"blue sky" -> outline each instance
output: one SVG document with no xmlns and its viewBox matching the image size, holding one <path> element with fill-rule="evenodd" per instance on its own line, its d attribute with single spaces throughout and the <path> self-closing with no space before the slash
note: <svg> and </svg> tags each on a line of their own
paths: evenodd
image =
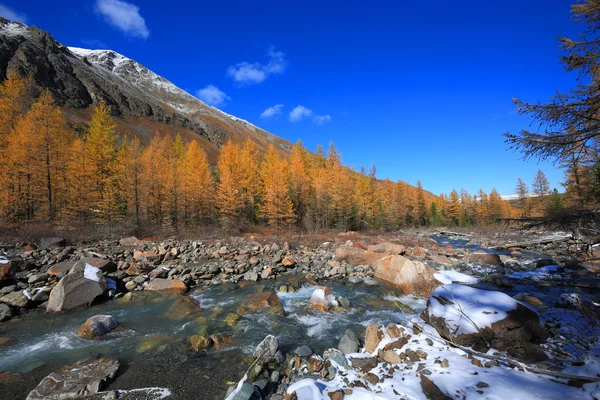
<svg viewBox="0 0 600 400">
<path fill-rule="evenodd" d="M 69 46 L 112 49 L 138 61 L 189 92 L 294 143 L 300 138 L 310 150 L 334 141 L 345 163 L 356 167 L 376 165 L 378 177 L 405 180 L 414 184 L 419 178 L 425 188 L 437 194 L 461 187 L 471 192 L 495 188 L 502 194 L 512 194 L 518 177 L 530 183 L 539 167 L 547 174 L 552 186 L 559 188 L 564 174 L 549 163 L 525 162 L 504 144 L 502 133 L 518 131 L 529 126 L 529 118 L 517 116 L 510 98 L 515 97 L 530 101 L 545 100 L 558 91 L 573 87 L 576 76 L 564 72 L 558 60 L 557 36 L 575 36 L 582 27 L 570 21 L 570 0 L 430 1 L 426 2 L 382 1 L 222 1 L 218 2 L 89 0 L 43 1 L 0 0 L 0 14 L 49 31 L 57 40 Z"/>
</svg>

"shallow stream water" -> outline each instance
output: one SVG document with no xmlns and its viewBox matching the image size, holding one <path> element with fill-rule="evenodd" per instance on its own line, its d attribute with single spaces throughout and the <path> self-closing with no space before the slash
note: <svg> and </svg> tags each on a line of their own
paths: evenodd
<svg viewBox="0 0 600 400">
<path fill-rule="evenodd" d="M 248 365 L 248 356 L 266 335 L 272 334 L 278 337 L 282 351 L 291 353 L 297 346 L 306 345 L 319 354 L 329 347 L 335 347 L 346 329 L 350 328 L 360 335 L 369 323 L 400 323 L 405 319 L 404 312 L 418 314 L 425 308 L 426 300 L 403 295 L 395 288 L 383 285 L 372 287 L 333 281 L 325 283 L 336 296 L 343 296 L 351 302 L 347 312 L 320 312 L 310 309 L 307 303 L 316 286 L 294 277 L 283 277 L 256 283 L 230 284 L 193 290 L 186 295 L 194 297 L 202 307 L 202 312 L 176 319 L 170 309 L 179 297 L 134 292 L 134 300 L 128 302 L 120 299 L 103 302 L 81 311 L 54 315 L 35 311 L 0 325 L 0 337 L 9 337 L 8 343 L 0 346 L 0 370 L 23 374 L 16 378 L 0 375 L 0 399 L 24 399 L 44 376 L 70 362 L 81 358 L 102 356 L 115 357 L 121 359 L 121 368 L 116 380 L 110 383 L 109 389 L 130 389 L 144 387 L 167 387 L 176 399 L 223 399 L 228 385 L 240 379 Z M 263 291 L 276 291 L 286 314 L 282 316 L 270 313 L 265 309 L 253 314 L 242 313 L 240 318 L 235 324 L 226 324 L 225 319 L 232 313 L 237 313 L 240 306 L 245 306 L 250 295 Z M 102 337 L 92 340 L 78 338 L 76 331 L 89 317 L 100 314 L 113 315 L 119 322 L 119 328 Z M 550 304 L 563 292 L 577 292 L 578 289 L 558 286 L 539 288 L 532 285 L 520 285 L 507 289 L 484 283 L 474 285 L 485 289 L 500 290 L 512 295 L 522 292 L 528 292 Z M 195 334 L 218 334 L 229 339 L 221 349 L 193 352 L 186 338 Z M 467 242 L 437 238 L 440 243 L 448 241 L 455 247 L 464 247 Z M 276 289 L 285 284 L 298 287 L 296 292 L 283 292 Z"/>
</svg>

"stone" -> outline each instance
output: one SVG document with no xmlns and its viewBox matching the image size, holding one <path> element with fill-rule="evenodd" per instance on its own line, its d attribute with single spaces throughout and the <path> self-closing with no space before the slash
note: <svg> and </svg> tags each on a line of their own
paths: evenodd
<svg viewBox="0 0 600 400">
<path fill-rule="evenodd" d="M 365 381 L 366 381 L 372 385 L 375 385 L 380 382 L 378 376 L 372 373 L 367 373 L 364 377 Z"/>
<path fill-rule="evenodd" d="M 44 282 L 48 279 L 49 275 L 50 274 L 44 273 L 38 273 L 40 274 L 35 274 L 31 275 L 28 279 L 28 284 L 34 284 L 40 282 Z"/>
<path fill-rule="evenodd" d="M 388 242 L 383 242 L 378 244 L 368 246 L 366 251 L 377 253 L 383 253 L 387 255 L 402 255 L 405 251 L 405 246 Z"/>
<path fill-rule="evenodd" d="M 0 263 L 0 287 L 3 286 L 9 285 L 14 279 L 14 270 L 11 263 L 9 262 L 3 262 L 5 263 Z M 3 260 L 1 261 L 5 261 L 7 260 Z"/>
<path fill-rule="evenodd" d="M 378 363 L 379 363 L 376 357 L 366 357 L 362 356 L 357 358 L 350 358 L 350 361 L 354 369 L 357 369 L 365 373 L 374 368 L 377 367 Z"/>
<path fill-rule="evenodd" d="M 308 347 L 309 346 L 303 345 L 299 347 L 294 351 L 294 354 L 298 355 L 300 357 L 307 357 L 313 354 L 313 351 Z"/>
<path fill-rule="evenodd" d="M 383 326 L 380 324 L 376 324 L 372 323 L 367 326 L 365 334 L 365 351 L 368 353 L 372 353 L 377 347 L 383 338 L 384 337 Z"/>
<path fill-rule="evenodd" d="M 258 276 L 257 272 L 253 271 L 249 271 L 245 273 L 243 277 L 245 281 L 251 281 L 255 282 L 258 281 Z"/>
<path fill-rule="evenodd" d="M 355 333 L 351 329 L 347 329 L 344 334 L 340 340 L 337 348 L 345 354 L 357 353 L 359 349 L 360 344 L 358 339 Z"/>
<path fill-rule="evenodd" d="M 401 289 L 405 295 L 428 296 L 440 283 L 434 276 L 435 270 L 420 261 L 412 261 L 402 256 L 396 255 L 391 255 L 380 260 L 373 266 L 376 270 L 374 276 L 375 278 L 383 280 Z"/>
<path fill-rule="evenodd" d="M 75 265 L 76 261 L 64 261 L 56 264 L 51 267 L 46 271 L 50 275 L 62 277 L 63 275 L 68 273 L 72 268 Z"/>
<path fill-rule="evenodd" d="M 193 350 L 197 352 L 197 351 L 210 348 L 213 342 L 210 338 L 202 335 L 194 335 L 189 338 L 189 340 L 190 344 Z"/>
<path fill-rule="evenodd" d="M 309 371 L 313 373 L 321 371 L 323 368 L 323 361 L 320 356 L 315 355 L 311 355 L 308 359 L 307 362 Z"/>
<path fill-rule="evenodd" d="M 13 314 L 12 311 L 12 310 L 7 304 L 1 303 L 0 304 L 0 322 L 5 321 L 11 318 Z"/>
<path fill-rule="evenodd" d="M 115 272 L 117 269 L 117 265 L 112 261 L 96 257 L 84 257 L 79 260 L 99 269 L 103 272 Z"/>
<path fill-rule="evenodd" d="M 385 254 L 366 251 L 358 248 L 352 247 L 342 247 L 344 246 L 336 248 L 336 260 L 342 262 L 340 261 L 345 261 L 351 265 L 371 265 L 377 261 L 385 256 Z"/>
<path fill-rule="evenodd" d="M 35 389 L 30 392 L 26 400 L 59 399 L 78 399 L 88 397 L 97 393 L 101 390 L 106 381 L 115 377 L 118 371 L 120 364 L 118 359 L 104 357 L 99 359 L 90 358 L 72 362 L 53 372 L 42 380 Z"/>
<path fill-rule="evenodd" d="M 323 353 L 323 357 L 325 360 L 329 360 L 341 367 L 345 369 L 350 369 L 350 366 L 346 357 L 340 350 L 330 348 Z"/>
<path fill-rule="evenodd" d="M 66 242 L 67 241 L 63 238 L 57 237 L 51 237 L 47 238 L 42 238 L 40 241 L 40 247 L 43 248 L 52 248 L 61 247 L 65 246 Z"/>
<path fill-rule="evenodd" d="M 198 313 L 202 311 L 201 307 L 195 299 L 189 296 L 184 296 L 179 299 L 175 301 L 168 311 L 167 316 L 174 319 L 182 319 L 194 314 Z"/>
<path fill-rule="evenodd" d="M 62 278 L 50 293 L 47 308 L 47 312 L 55 312 L 68 311 L 86 307 L 92 303 L 96 297 L 102 295 L 107 288 L 107 284 L 100 270 L 79 261 L 73 267 L 69 273 Z"/>
<path fill-rule="evenodd" d="M 452 284 L 441 287 L 433 292 L 427 303 L 427 307 L 421 316 L 429 325 L 433 326 L 442 337 L 455 343 L 472 348 L 477 351 L 485 353 L 489 350 L 488 346 L 501 351 L 506 351 L 514 357 L 528 363 L 544 361 L 548 358 L 542 350 L 537 345 L 547 339 L 549 335 L 541 323 L 537 313 L 504 293 L 472 288 L 464 285 Z M 492 317 L 487 324 L 477 326 L 465 325 L 458 330 L 456 319 L 463 320 L 480 320 L 482 314 Z M 496 313 L 500 317 L 493 317 Z"/>
<path fill-rule="evenodd" d="M 322 286 L 315 289 L 312 294 L 309 300 L 308 305 L 313 308 L 320 311 L 329 311 L 333 307 L 338 307 L 339 304 L 330 290 L 326 286 Z"/>
<path fill-rule="evenodd" d="M 244 400 L 261 399 L 262 397 L 258 391 L 258 396 L 254 393 L 259 390 L 253 385 L 248 383 L 244 383 L 241 387 L 239 391 L 230 399 L 233 400 Z"/>
<path fill-rule="evenodd" d="M 257 311 L 262 308 L 274 308 L 274 312 L 279 314 L 283 314 L 284 310 L 276 293 L 272 291 L 265 292 L 258 292 L 251 295 L 247 297 L 244 304 L 244 308 L 252 311 Z"/>
<path fill-rule="evenodd" d="M 562 293 L 556 303 L 556 307 L 560 308 L 564 308 L 576 310 L 593 320 L 600 320 L 600 305 L 588 298 L 582 295 L 574 293 Z"/>
<path fill-rule="evenodd" d="M 291 267 L 295 265 L 296 261 L 291 257 L 284 257 L 282 261 L 282 265 L 286 267 Z"/>
<path fill-rule="evenodd" d="M 132 237 L 124 238 L 120 239 L 119 242 L 120 245 L 126 247 L 130 247 L 137 246 L 143 244 L 143 241 L 139 240 L 134 236 L 130 236 Z"/>
<path fill-rule="evenodd" d="M 24 308 L 28 306 L 29 300 L 22 291 L 17 291 L 8 294 L 0 298 L 0 303 L 4 303 L 14 307 Z"/>
<path fill-rule="evenodd" d="M 264 362 L 268 362 L 274 358 L 279 348 L 279 341 L 275 336 L 271 335 L 267 335 L 263 340 L 256 348 L 253 354 L 255 359 L 259 359 Z"/>
<path fill-rule="evenodd" d="M 469 263 L 479 262 L 486 265 L 501 265 L 503 264 L 499 255 L 490 253 L 480 252 L 472 253 L 469 257 Z"/>
<path fill-rule="evenodd" d="M 381 350 L 379 356 L 380 359 L 388 363 L 396 365 L 401 363 L 402 359 L 396 351 L 392 349 L 387 349 L 389 350 Z"/>
<path fill-rule="evenodd" d="M 182 293 L 186 291 L 187 289 L 185 282 L 177 279 L 168 279 L 156 278 L 151 280 L 145 288 L 145 290 L 152 291 L 167 292 Z"/>
<path fill-rule="evenodd" d="M 398 325 L 393 323 L 389 323 L 386 327 L 386 331 L 391 338 L 398 338 L 402 335 L 404 331 L 404 327 L 399 327 Z"/>
<path fill-rule="evenodd" d="M 109 315 L 97 315 L 88 319 L 77 331 L 77 335 L 82 338 L 89 339 L 97 338 L 106 334 L 118 326 L 117 320 L 113 317 Z"/>
<path fill-rule="evenodd" d="M 135 289 L 137 285 L 136 286 L 136 282 L 132 280 L 125 282 L 125 286 L 128 291 L 131 291 Z"/>
<path fill-rule="evenodd" d="M 452 398 L 445 393 L 430 379 L 424 374 L 420 374 L 420 384 L 423 391 L 427 399 L 432 400 L 452 400 Z"/>
<path fill-rule="evenodd" d="M 337 391 L 333 391 L 327 392 L 328 397 L 332 400 L 343 400 L 344 398 L 344 391 L 342 390 L 335 390 Z"/>
</svg>

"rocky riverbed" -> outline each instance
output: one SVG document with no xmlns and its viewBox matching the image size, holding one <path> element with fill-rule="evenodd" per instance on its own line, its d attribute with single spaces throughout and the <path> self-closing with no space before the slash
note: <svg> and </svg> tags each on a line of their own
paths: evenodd
<svg viewBox="0 0 600 400">
<path fill-rule="evenodd" d="M 481 245 L 492 240 L 447 233 L 443 236 L 399 235 L 367 238 L 351 232 L 334 236 L 319 246 L 261 241 L 253 238 L 187 241 L 126 238 L 120 240 L 70 244 L 60 238 L 47 238 L 35 243 L 4 243 L 0 269 L 0 393 L 0 398 L 51 398 L 63 392 L 74 398 L 98 394 L 99 398 L 148 398 L 207 399 L 294 398 L 447 398 L 475 398 L 491 394 L 504 398 L 536 390 L 547 398 L 594 398 L 597 393 L 598 355 L 599 278 L 594 266 L 576 262 L 565 248 L 574 244 L 564 240 L 537 245 L 532 249 L 508 247 L 492 251 Z M 514 365 L 497 357 L 536 365 L 538 369 L 563 373 L 568 378 L 516 371 Z M 266 345 L 273 354 L 260 356 Z M 505 389 L 516 379 L 520 386 Z M 546 255 L 538 254 L 543 245 Z M 571 376 L 582 375 L 581 382 Z"/>
</svg>

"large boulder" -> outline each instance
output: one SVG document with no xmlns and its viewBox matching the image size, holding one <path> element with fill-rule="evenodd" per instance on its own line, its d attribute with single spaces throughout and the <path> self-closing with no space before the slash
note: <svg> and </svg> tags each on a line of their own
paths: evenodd
<svg viewBox="0 0 600 400">
<path fill-rule="evenodd" d="M 513 356 L 527 362 L 539 362 L 548 358 L 538 345 L 548 337 L 548 333 L 540 323 L 540 319 L 536 312 L 509 296 L 500 292 L 483 290 L 457 284 L 442 285 L 434 291 L 428 301 L 426 310 L 422 313 L 422 318 L 436 329 L 439 334 L 446 339 L 458 344 L 471 347 L 480 352 L 486 352 L 491 348 L 507 352 Z"/>
<path fill-rule="evenodd" d="M 86 398 L 98 393 L 106 381 L 115 377 L 118 371 L 120 364 L 118 359 L 104 357 L 96 359 L 90 358 L 72 362 L 53 372 L 42 380 L 35 389 L 30 392 L 25 400 L 40 400 L 77 399 Z"/>
<path fill-rule="evenodd" d="M 264 362 L 268 362 L 273 359 L 276 355 L 278 351 L 279 347 L 279 341 L 275 336 L 271 335 L 267 335 L 263 340 L 256 348 L 253 354 L 254 358 L 260 358 L 260 360 Z"/>
<path fill-rule="evenodd" d="M 387 255 L 402 255 L 405 251 L 405 246 L 388 242 L 383 242 L 378 244 L 368 246 L 366 251 L 377 253 L 383 253 Z"/>
<path fill-rule="evenodd" d="M 107 288 L 107 284 L 100 270 L 92 266 L 81 261 L 78 261 L 67 275 L 64 276 L 52 290 L 49 297 L 47 308 L 47 312 L 55 312 L 68 311 L 85 307 L 91 304 L 95 298 L 103 294 Z"/>
<path fill-rule="evenodd" d="M 406 294 L 411 294 L 419 296 L 427 296 L 439 285 L 439 281 L 434 277 L 435 270 L 420 261 L 412 261 L 400 255 L 392 255 L 384 258 L 375 263 L 376 270 L 374 276 L 375 278 L 383 280 L 399 288 Z"/>
<path fill-rule="evenodd" d="M 339 304 L 330 290 L 326 286 L 321 286 L 314 290 L 308 303 L 311 307 L 320 311 L 329 311 L 333 307 L 339 306 Z"/>
<path fill-rule="evenodd" d="M 346 329 L 345 333 L 340 340 L 338 346 L 338 350 L 342 351 L 345 354 L 357 353 L 359 349 L 360 343 L 354 332 L 350 329 Z"/>
<path fill-rule="evenodd" d="M 109 315 L 97 315 L 88 319 L 77 331 L 77 335 L 82 338 L 91 339 L 104 335 L 110 331 L 118 326 L 117 320 L 113 317 Z"/>
<path fill-rule="evenodd" d="M 177 279 L 168 279 L 156 278 L 151 280 L 145 288 L 145 290 L 152 291 L 166 292 L 171 293 L 173 292 L 178 293 L 184 293 L 187 289 L 185 282 Z"/>
<path fill-rule="evenodd" d="M 21 291 L 15 291 L 4 296 L 0 298 L 0 302 L 7 304 L 10 306 L 21 308 L 25 308 L 29 304 L 29 300 L 27 296 Z"/>
<path fill-rule="evenodd" d="M 344 246 L 336 248 L 336 260 L 340 261 L 345 261 L 351 265 L 371 265 L 377 261 L 385 256 L 385 254 L 368 251 L 353 247 Z"/>
<path fill-rule="evenodd" d="M 473 263 L 475 262 L 479 262 L 486 265 L 501 265 L 503 264 L 499 255 L 490 253 L 480 252 L 472 253 L 469 257 L 469 262 Z"/>
</svg>

